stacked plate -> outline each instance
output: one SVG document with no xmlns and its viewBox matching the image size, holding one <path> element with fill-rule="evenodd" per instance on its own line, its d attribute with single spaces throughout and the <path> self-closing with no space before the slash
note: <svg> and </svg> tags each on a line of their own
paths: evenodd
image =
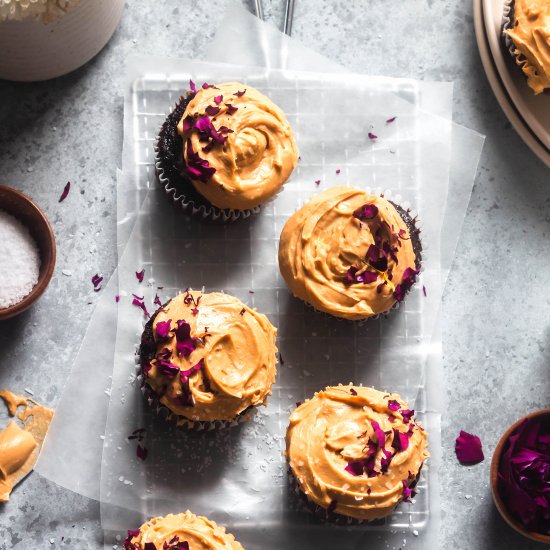
<svg viewBox="0 0 550 550">
<path fill-rule="evenodd" d="M 509 120 L 522 139 L 543 162 L 550 167 L 550 95 L 545 93 L 535 96 L 532 90 L 528 87 L 527 82 L 520 68 L 511 57 L 505 46 L 502 35 L 504 0 L 474 0 L 474 17 L 476 38 L 483 65 L 494 94 Z"/>
</svg>

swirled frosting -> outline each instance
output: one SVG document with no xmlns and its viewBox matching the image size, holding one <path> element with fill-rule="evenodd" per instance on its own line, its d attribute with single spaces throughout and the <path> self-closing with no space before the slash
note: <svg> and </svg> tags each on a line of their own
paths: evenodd
<svg viewBox="0 0 550 550">
<path fill-rule="evenodd" d="M 220 84 L 215 87 L 201 88 L 189 103 L 178 125 L 178 131 L 184 142 L 184 161 L 189 164 L 190 150 L 208 162 L 209 168 L 216 171 L 205 181 L 192 178 L 193 187 L 216 207 L 243 210 L 253 208 L 273 197 L 289 177 L 298 162 L 298 151 L 291 128 L 282 110 L 269 99 L 254 88 L 238 83 L 232 82 Z M 217 112 L 209 118 L 215 129 L 223 133 L 224 142 L 205 147 L 204 136 L 194 128 L 183 122 L 187 120 L 197 121 L 210 113 Z"/>
<path fill-rule="evenodd" d="M 546 0 L 514 0 L 513 9 L 513 27 L 505 31 L 514 43 L 515 49 L 516 61 L 521 67 L 527 78 L 527 83 L 536 95 L 550 87 L 550 2 Z"/>
<path fill-rule="evenodd" d="M 224 527 L 219 526 L 214 522 L 202 516 L 197 516 L 188 511 L 184 513 L 167 515 L 163 517 L 156 517 L 143 524 L 138 530 L 128 532 L 128 536 L 123 546 L 123 550 L 146 550 L 146 543 L 153 544 L 157 550 L 170 549 L 179 549 L 178 543 L 188 543 L 189 550 L 244 550 L 241 544 L 237 542 L 232 534 L 227 533 Z"/>
<path fill-rule="evenodd" d="M 360 189 L 340 186 L 331 188 L 315 196 L 286 222 L 280 237 L 279 248 L 279 269 L 291 292 L 317 309 L 335 316 L 355 320 L 367 318 L 388 311 L 402 296 L 405 282 L 410 286 L 410 275 L 416 276 L 416 258 L 407 226 L 393 205 L 383 197 L 369 194 Z M 387 255 L 386 270 L 374 269 L 366 257 L 369 250 L 376 250 Z M 376 214 L 370 219 L 361 219 L 361 215 L 356 212 L 366 205 Z M 388 246 L 388 254 L 379 251 Z M 365 270 L 371 279 L 366 279 Z"/>
<path fill-rule="evenodd" d="M 232 420 L 248 408 L 265 402 L 276 376 L 276 331 L 266 316 L 246 306 L 235 297 L 221 293 L 205 293 L 189 291 L 172 299 L 165 307 L 160 309 L 153 322 L 155 357 L 146 366 L 142 365 L 145 381 L 160 398 L 160 402 L 176 414 L 192 421 Z"/>
<path fill-rule="evenodd" d="M 424 460 L 428 457 L 426 432 L 412 419 L 413 413 L 397 394 L 386 394 L 375 389 L 351 386 L 328 387 L 297 408 L 291 415 L 286 437 L 286 453 L 293 474 L 301 490 L 313 503 L 336 513 L 361 520 L 372 520 L 390 515 L 399 501 L 408 500 Z"/>
</svg>

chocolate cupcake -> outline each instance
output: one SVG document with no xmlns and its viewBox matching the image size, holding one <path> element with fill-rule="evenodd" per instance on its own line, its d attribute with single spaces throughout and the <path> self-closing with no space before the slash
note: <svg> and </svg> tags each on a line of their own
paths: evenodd
<svg viewBox="0 0 550 550">
<path fill-rule="evenodd" d="M 220 550 L 244 550 L 243 546 L 237 542 L 232 534 L 226 533 L 225 528 L 202 516 L 197 516 L 188 511 L 184 513 L 176 514 L 169 514 L 163 517 L 155 517 L 134 530 L 128 530 L 128 535 L 123 544 L 123 550 L 197 550 L 201 549 Z"/>
<path fill-rule="evenodd" d="M 369 194 L 363 190 L 339 185 L 315 196 L 286 222 L 280 237 L 278 258 L 280 271 L 291 292 L 319 311 L 350 320 L 368 319 L 387 312 L 402 300 L 415 282 L 421 266 L 421 243 L 415 221 L 407 211 L 382 196 Z"/>
<path fill-rule="evenodd" d="M 508 50 L 525 75 L 528 85 L 536 95 L 550 89 L 550 33 L 550 2 L 546 0 L 509 0 L 505 3 L 504 12 L 504 39 Z"/>
<path fill-rule="evenodd" d="M 298 159 L 298 152 L 292 130 L 282 110 L 256 89 L 234 82 L 214 85 L 204 84 L 198 91 L 191 80 L 191 90 L 178 103 L 161 128 L 156 149 L 156 167 L 159 178 L 167 193 L 188 212 L 212 220 L 232 221 L 259 211 L 259 206 L 274 197 L 294 170 Z"/>
<path fill-rule="evenodd" d="M 400 502 L 409 502 L 424 462 L 428 457 L 426 432 L 414 419 L 414 411 L 396 394 L 387 394 L 371 388 L 350 385 L 346 386 L 327 387 L 302 404 L 291 414 L 286 436 L 286 455 L 293 479 L 301 493 L 313 507 L 331 521 L 342 523 L 351 518 L 352 522 L 377 520 L 389 516 Z"/>
<path fill-rule="evenodd" d="M 219 292 L 205 293 L 186 291 L 171 300 L 157 310 L 146 325 L 142 335 L 139 353 L 142 387 L 153 404 L 168 412 L 170 418 L 176 417 L 180 425 L 191 426 L 195 423 L 229 423 L 242 418 L 245 413 L 260 405 L 265 404 L 276 376 L 276 330 L 265 316 L 248 307 L 236 298 Z"/>
</svg>

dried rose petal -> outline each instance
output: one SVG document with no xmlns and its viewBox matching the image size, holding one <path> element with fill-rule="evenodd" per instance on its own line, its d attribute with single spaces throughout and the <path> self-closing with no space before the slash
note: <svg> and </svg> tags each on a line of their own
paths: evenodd
<svg viewBox="0 0 550 550">
<path fill-rule="evenodd" d="M 145 270 L 146 269 L 142 269 L 140 272 L 136 272 L 136 277 L 139 283 L 142 283 L 144 278 Z"/>
<path fill-rule="evenodd" d="M 235 95 L 233 96 L 241 97 L 246 93 L 246 89 L 243 91 L 239 91 L 232 95 Z"/>
<path fill-rule="evenodd" d="M 117 304 L 120 300 L 120 297 L 121 296 L 117 295 L 115 297 L 115 301 Z"/>
<path fill-rule="evenodd" d="M 315 183 L 318 187 L 321 182 L 321 180 L 315 180 Z"/>
<path fill-rule="evenodd" d="M 187 115 L 183 121 L 182 126 L 183 132 L 188 132 L 192 130 L 195 126 L 195 120 L 192 116 Z"/>
<path fill-rule="evenodd" d="M 364 465 L 362 460 L 351 460 L 353 461 L 349 461 L 347 465 L 344 469 L 349 473 L 354 476 L 359 476 L 363 474 L 364 472 Z"/>
<path fill-rule="evenodd" d="M 402 410 L 401 413 L 403 420 L 404 423 L 407 424 L 409 423 L 415 411 L 414 410 L 406 409 L 404 410 Z"/>
<path fill-rule="evenodd" d="M 362 221 L 370 220 L 377 216 L 379 211 L 376 205 L 372 204 L 366 204 L 354 211 L 353 216 L 358 219 Z"/>
<path fill-rule="evenodd" d="M 407 433 L 401 432 L 394 428 L 393 431 L 393 436 L 392 447 L 397 451 L 403 451 L 407 449 L 409 444 L 409 438 Z"/>
<path fill-rule="evenodd" d="M 480 439 L 476 436 L 461 430 L 459 437 L 457 437 L 455 444 L 455 453 L 460 463 L 467 464 L 475 464 L 484 460 L 484 457 L 482 449 L 482 445 Z"/>
<path fill-rule="evenodd" d="M 145 461 L 148 455 L 148 450 L 144 447 L 142 447 L 139 443 L 137 446 L 136 453 L 137 457 L 142 460 Z"/>
<path fill-rule="evenodd" d="M 197 93 L 197 89 L 195 84 L 190 78 L 189 82 L 190 90 L 194 93 L 196 94 Z"/>
<path fill-rule="evenodd" d="M 408 291 L 416 281 L 416 276 L 420 271 L 407 267 L 404 272 L 401 283 L 396 286 L 394 292 L 394 297 L 399 303 L 403 300 L 405 296 Z"/>
<path fill-rule="evenodd" d="M 383 430 L 381 428 L 378 422 L 374 421 L 371 421 L 371 425 L 375 433 L 376 438 L 377 440 L 378 448 L 383 448 L 385 444 L 385 434 Z"/>
<path fill-rule="evenodd" d="M 144 313 L 147 317 L 151 317 L 145 305 L 143 297 L 136 296 L 134 293 L 133 296 L 132 305 L 133 305 L 140 308 Z"/>
<path fill-rule="evenodd" d="M 94 287 L 94 291 L 97 292 L 102 289 L 101 288 L 101 282 L 103 281 L 103 277 L 96 273 L 91 279 L 91 281 Z"/>
<path fill-rule="evenodd" d="M 346 273 L 344 280 L 344 284 L 349 285 L 357 283 L 363 283 L 368 284 L 374 282 L 376 282 L 378 277 L 377 273 L 366 271 L 359 273 L 359 269 L 353 266 L 351 266 Z"/>
<path fill-rule="evenodd" d="M 202 89 L 206 89 L 213 88 L 218 89 L 213 85 L 209 84 L 205 82 L 202 85 Z"/>
<path fill-rule="evenodd" d="M 155 297 L 153 303 L 159 307 L 162 307 L 162 302 L 161 302 L 159 297 L 158 294 L 155 294 Z"/>
<path fill-rule="evenodd" d="M 223 95 L 219 95 L 214 97 L 214 101 L 218 106 L 223 100 Z"/>
<path fill-rule="evenodd" d="M 206 114 L 212 117 L 216 116 L 220 111 L 220 109 L 219 107 L 209 106 L 205 109 Z"/>
<path fill-rule="evenodd" d="M 331 500 L 331 501 L 328 507 L 327 508 L 327 514 L 331 514 L 332 513 L 336 510 L 337 504 L 337 500 Z"/>
<path fill-rule="evenodd" d="M 340 169 L 336 169 L 335 173 L 338 175 L 339 173 L 340 175 L 341 170 Z"/>
<path fill-rule="evenodd" d="M 64 188 L 62 194 L 61 194 L 58 202 L 61 203 L 68 195 L 70 190 L 71 184 L 72 183 L 68 182 L 67 183 Z"/>
<path fill-rule="evenodd" d="M 238 108 L 229 103 L 225 103 L 225 105 L 228 109 L 227 110 L 227 114 L 230 115 L 234 114 L 238 109 Z"/>
<path fill-rule="evenodd" d="M 157 338 L 161 339 L 165 339 L 169 337 L 169 335 L 171 328 L 171 320 L 166 320 L 168 321 L 159 321 L 156 326 L 156 334 Z"/>
<path fill-rule="evenodd" d="M 427 295 L 426 288 L 423 284 L 422 289 L 423 294 L 426 298 Z"/>
<path fill-rule="evenodd" d="M 372 140 L 374 140 L 378 138 L 379 137 L 375 134 L 371 132 L 368 133 L 368 138 Z"/>
<path fill-rule="evenodd" d="M 357 396 L 357 392 L 354 388 L 350 388 L 350 394 L 353 396 Z"/>
<path fill-rule="evenodd" d="M 191 140 L 187 140 L 187 158 L 185 162 L 184 170 L 192 179 L 196 179 L 205 183 L 212 177 L 216 170 L 214 167 L 211 167 L 207 160 L 201 158 L 193 149 Z"/>
<path fill-rule="evenodd" d="M 397 117 L 395 116 L 392 117 L 386 120 L 387 125 L 388 124 L 391 123 L 395 121 Z"/>
<path fill-rule="evenodd" d="M 388 408 L 393 411 L 397 411 L 401 408 L 401 404 L 396 400 L 389 400 L 388 403 Z"/>
<path fill-rule="evenodd" d="M 177 352 L 184 357 L 188 357 L 196 348 L 195 339 L 191 338 L 190 334 L 191 328 L 189 324 L 184 320 L 177 320 L 177 328 L 174 332 L 177 341 L 176 348 Z"/>
<path fill-rule="evenodd" d="M 159 373 L 168 377 L 172 378 L 176 376 L 180 372 L 178 367 L 168 361 L 164 360 L 158 360 L 156 366 Z"/>
<path fill-rule="evenodd" d="M 144 545 L 143 550 L 158 550 L 155 545 L 154 543 L 150 542 L 146 542 Z"/>
<path fill-rule="evenodd" d="M 402 481 L 403 485 L 403 495 L 402 502 L 408 503 L 412 503 L 410 498 L 413 494 L 413 490 L 409 488 L 407 484 L 408 483 L 407 479 Z"/>
<path fill-rule="evenodd" d="M 379 271 L 383 272 L 387 270 L 388 266 L 388 262 L 387 258 L 384 254 L 384 251 L 379 248 L 375 245 L 371 244 L 368 249 L 365 258 L 373 268 Z"/>
</svg>

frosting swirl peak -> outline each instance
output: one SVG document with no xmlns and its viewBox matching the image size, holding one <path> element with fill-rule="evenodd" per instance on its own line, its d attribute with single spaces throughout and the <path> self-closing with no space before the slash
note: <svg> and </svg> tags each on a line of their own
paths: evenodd
<svg viewBox="0 0 550 550">
<path fill-rule="evenodd" d="M 188 173 L 196 190 L 216 207 L 243 210 L 253 208 L 273 197 L 288 178 L 297 164 L 298 151 L 292 130 L 282 110 L 258 90 L 239 83 L 231 82 L 199 89 L 188 104 L 178 126 L 178 131 L 184 142 L 184 161 L 188 164 L 196 161 L 196 155 L 208 163 L 205 177 L 201 178 L 198 174 Z M 205 145 L 204 134 L 196 130 L 196 123 L 200 120 L 215 138 L 213 144 Z M 210 128 L 209 123 L 215 128 Z"/>
</svg>

